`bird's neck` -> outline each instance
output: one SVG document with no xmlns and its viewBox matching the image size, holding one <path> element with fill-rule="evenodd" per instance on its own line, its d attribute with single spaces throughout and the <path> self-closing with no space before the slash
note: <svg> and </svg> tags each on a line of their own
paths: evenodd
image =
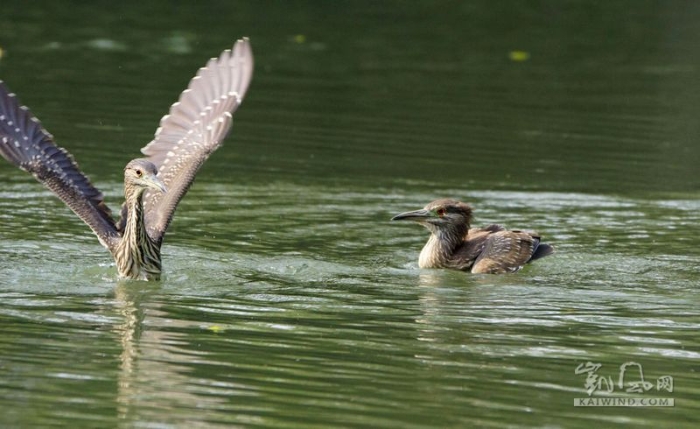
<svg viewBox="0 0 700 429">
<path fill-rule="evenodd" d="M 456 251 L 464 242 L 469 226 L 467 225 L 461 226 L 457 225 L 444 228 L 439 228 L 431 229 L 431 235 L 428 241 L 423 248 L 419 257 L 419 266 L 422 268 L 446 268 L 454 266 L 453 258 Z"/>
<path fill-rule="evenodd" d="M 119 251 L 121 254 L 116 259 L 120 277 L 136 279 L 158 279 L 161 272 L 160 246 L 150 238 L 147 232 L 144 217 L 143 198 L 144 192 L 139 192 L 127 197 L 126 201 L 127 211 L 127 218 Z"/>
<path fill-rule="evenodd" d="M 124 231 L 124 238 L 132 248 L 142 241 L 147 236 L 143 213 L 143 192 L 140 192 L 132 196 L 128 197 L 126 201 L 128 216 Z"/>
</svg>

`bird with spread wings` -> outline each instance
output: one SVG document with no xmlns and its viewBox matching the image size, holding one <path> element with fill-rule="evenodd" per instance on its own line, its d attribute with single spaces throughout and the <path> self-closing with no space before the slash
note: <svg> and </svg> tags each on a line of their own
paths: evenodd
<svg viewBox="0 0 700 429">
<path fill-rule="evenodd" d="M 164 236 L 179 202 L 191 186 L 198 171 L 212 152 L 219 148 L 232 127 L 232 116 L 244 98 L 253 74 L 253 54 L 248 38 L 236 41 L 232 49 L 223 51 L 218 58 L 213 58 L 199 70 L 167 115 L 162 118 L 153 140 L 141 150 L 145 157 L 129 161 L 124 171 L 125 201 L 122 207 L 120 220 L 115 221 L 100 191 L 94 187 L 68 152 L 55 144 L 53 138 L 25 106 L 21 105 L 15 95 L 0 80 L 0 154 L 11 163 L 28 172 L 51 190 L 88 225 L 114 257 L 120 278 L 151 280 L 160 279 L 162 269 L 160 250 Z"/>
</svg>

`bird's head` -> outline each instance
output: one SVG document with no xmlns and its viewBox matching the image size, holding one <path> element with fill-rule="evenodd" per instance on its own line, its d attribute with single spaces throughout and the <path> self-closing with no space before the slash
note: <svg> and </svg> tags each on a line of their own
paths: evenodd
<svg viewBox="0 0 700 429">
<path fill-rule="evenodd" d="M 135 159 L 128 163 L 124 172 L 126 188 L 134 188 L 142 192 L 149 188 L 164 193 L 166 192 L 166 188 L 162 181 L 157 176 L 157 169 L 155 165 L 149 161 L 144 159 Z"/>
<path fill-rule="evenodd" d="M 405 220 L 413 221 L 421 224 L 434 233 L 450 231 L 459 232 L 466 232 L 470 225 L 472 217 L 472 210 L 470 206 L 464 203 L 450 199 L 439 199 L 428 204 L 423 209 L 402 213 L 395 216 L 391 219 L 392 221 Z"/>
</svg>

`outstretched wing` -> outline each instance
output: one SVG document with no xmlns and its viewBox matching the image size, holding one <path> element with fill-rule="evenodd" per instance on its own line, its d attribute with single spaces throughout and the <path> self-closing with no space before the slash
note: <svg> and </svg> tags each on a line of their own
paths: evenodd
<svg viewBox="0 0 700 429">
<path fill-rule="evenodd" d="M 15 95 L 0 80 L 0 154 L 7 160 L 22 169 L 34 175 L 37 180 L 49 188 L 77 214 L 81 219 L 87 223 L 97 236 L 102 244 L 109 249 L 115 244 L 118 234 L 109 209 L 104 203 L 103 196 L 90 182 L 67 151 L 55 145 L 51 136 L 25 106 L 21 106 Z"/>
<path fill-rule="evenodd" d="M 197 74 L 190 82 L 188 87 L 181 95 L 178 102 L 171 106 L 169 114 L 162 118 L 154 139 L 141 150 L 148 160 L 154 163 L 158 169 L 158 176 L 168 189 L 165 194 L 148 191 L 144 198 L 147 231 L 152 239 L 160 242 L 172 218 L 178 203 L 190 187 L 198 170 L 212 152 L 220 146 L 232 126 L 232 114 L 242 102 L 251 79 L 253 70 L 253 55 L 248 39 L 243 39 L 236 42 L 232 49 L 224 51 L 218 58 L 212 58 Z"/>
<path fill-rule="evenodd" d="M 526 232 L 514 231 L 498 231 L 488 236 L 484 245 L 483 250 L 475 262 L 471 270 L 472 273 L 490 273 L 494 274 L 512 272 L 517 271 L 530 260 L 538 246 L 540 241 L 539 237 L 535 237 Z"/>
</svg>

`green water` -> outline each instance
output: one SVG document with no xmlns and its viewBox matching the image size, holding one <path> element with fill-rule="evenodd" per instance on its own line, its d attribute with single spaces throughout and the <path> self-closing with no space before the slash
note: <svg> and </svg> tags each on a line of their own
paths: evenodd
<svg viewBox="0 0 700 429">
<path fill-rule="evenodd" d="M 0 75 L 105 194 L 113 210 L 121 204 L 122 168 L 151 138 L 159 120 L 200 66 L 242 36 L 250 36 L 256 58 L 254 80 L 225 145 L 210 158 L 179 208 L 163 247 L 165 277 L 161 283 L 118 282 L 112 260 L 83 223 L 29 176 L 3 161 L 0 171 L 0 427 L 115 427 L 134 428 L 225 427 L 610 427 L 696 427 L 700 420 L 700 325 L 697 233 L 700 220 L 700 144 L 700 50 L 700 2 L 611 2 L 287 2 L 256 2 L 10 3 L 0 12 Z M 393 214 L 418 208 L 438 197 L 455 197 L 473 204 L 478 223 L 539 230 L 558 252 L 512 275 L 492 276 L 417 269 L 417 258 L 427 233 L 417 225 L 389 223 Z M 674 399 L 674 407 L 574 407 L 575 398 L 588 398 L 585 373 L 575 371 L 587 362 L 602 364 L 596 373 L 615 382 L 613 396 Z M 638 362 L 652 387 L 643 393 L 625 393 L 617 384 L 621 364 Z M 662 376 L 674 377 L 672 393 L 656 383 Z M 624 382 L 639 381 L 638 370 L 629 367 Z M 596 390 L 591 398 L 611 397 Z"/>
</svg>

